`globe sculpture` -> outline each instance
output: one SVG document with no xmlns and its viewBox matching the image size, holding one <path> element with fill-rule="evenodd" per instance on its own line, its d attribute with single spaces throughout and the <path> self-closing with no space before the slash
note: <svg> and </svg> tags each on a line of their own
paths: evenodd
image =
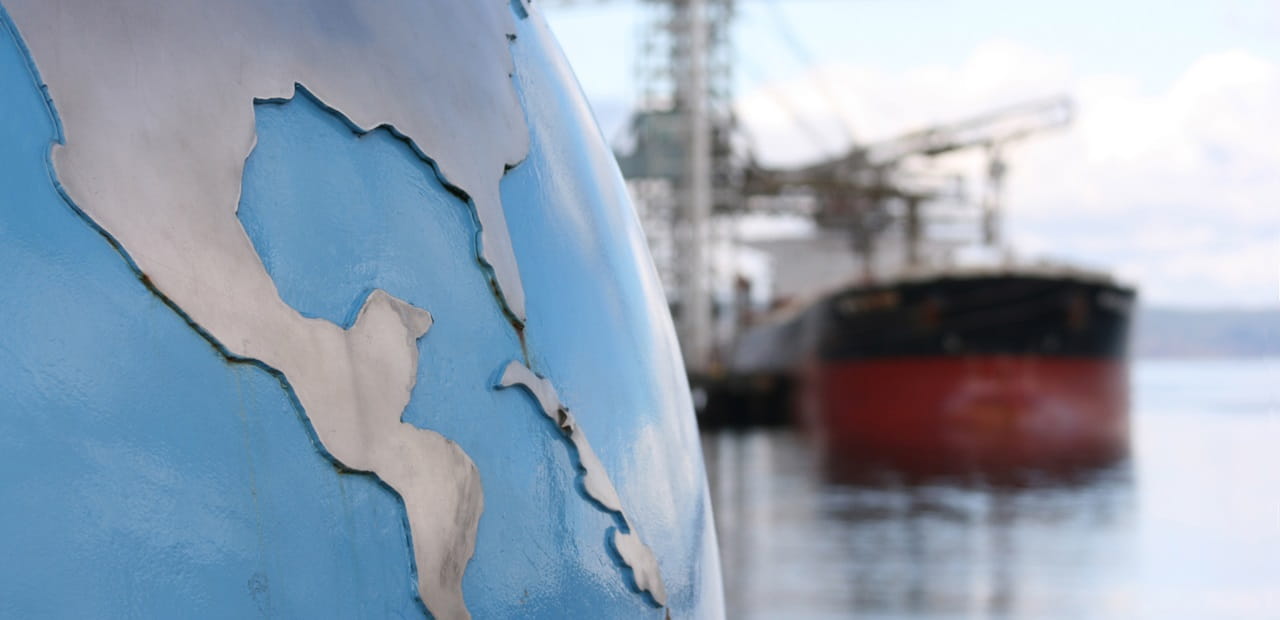
<svg viewBox="0 0 1280 620">
<path fill-rule="evenodd" d="M 413 617 L 686 618 L 722 616 L 719 569 L 696 426 L 666 305 L 617 168 L 543 19 L 523 0 L 135 0 L 0 0 L 0 312 L 0 557 L 0 617 Z"/>
</svg>

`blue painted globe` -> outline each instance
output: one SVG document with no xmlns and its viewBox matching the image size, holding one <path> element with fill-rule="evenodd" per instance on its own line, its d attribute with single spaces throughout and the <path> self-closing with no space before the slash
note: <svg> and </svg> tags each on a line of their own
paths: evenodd
<svg viewBox="0 0 1280 620">
<path fill-rule="evenodd" d="M 107 46 L 84 57 L 111 56 L 111 38 L 71 37 L 72 28 L 99 28 L 93 19 L 47 25 L 38 3 L 0 0 L 0 263 L 6 267 L 0 301 L 0 617 L 379 617 L 682 618 L 722 616 L 716 545 L 688 389 L 664 300 L 621 178 L 569 70 L 540 18 L 522 3 L 495 2 L 510 25 L 503 44 L 523 152 L 494 173 L 491 191 L 469 186 L 449 117 L 431 121 L 443 134 L 415 135 L 384 119 L 369 124 L 300 78 L 286 95 L 268 91 L 240 101 L 250 137 L 235 165 L 235 198 L 211 225 L 195 208 L 159 204 L 146 189 L 174 181 L 143 160 L 167 134 L 90 120 L 113 86 L 142 78 L 122 71 L 97 90 L 81 89 L 58 45 Z M 187 271 L 173 266 L 225 243 L 230 230 L 269 279 L 280 315 L 344 345 L 334 353 L 283 328 L 262 346 L 235 330 L 262 317 L 225 261 L 193 258 Z M 396 437 L 434 438 L 458 468 L 433 467 L 412 444 L 345 440 L 372 427 L 360 415 L 392 396 L 405 400 L 391 409 Z M 362 18 L 341 14 L 346 2 L 321 2 L 316 30 L 337 47 Z M 379 299 L 417 330 L 384 346 L 373 325 Z M 177 96 L 116 107 L 145 120 L 173 113 L 162 106 L 205 103 Z M 453 507 L 459 471 L 474 485 L 446 520 L 414 519 L 413 505 Z M 435 599 L 434 572 L 461 574 L 461 609 Z M 204 143 L 177 139 L 156 168 L 204 156 Z M 319 416 L 329 400 L 348 397 L 359 406 L 335 409 L 347 427 Z M 358 382 L 395 376 L 403 367 L 412 371 L 389 389 L 368 391 Z M 462 61 L 421 54 L 427 82 L 434 64 Z M 292 67 L 273 53 L 246 62 Z M 221 170 L 191 164 L 195 180 Z M 141 199 L 112 206 L 112 192 Z M 96 165 L 119 171 L 106 182 Z M 193 128 L 209 119 L 185 112 Z M 413 359 L 394 361 L 398 345 Z M 478 149 L 491 137 L 472 133 Z M 193 204 L 207 195 L 191 186 Z"/>
</svg>

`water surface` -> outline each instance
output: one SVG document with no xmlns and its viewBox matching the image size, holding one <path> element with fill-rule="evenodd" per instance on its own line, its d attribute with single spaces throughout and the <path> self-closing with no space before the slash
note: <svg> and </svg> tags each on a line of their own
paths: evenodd
<svg viewBox="0 0 1280 620">
<path fill-rule="evenodd" d="M 910 480 L 893 472 L 877 472 L 855 482 L 831 479 L 803 437 L 791 432 L 765 431 L 707 434 L 703 442 L 720 540 L 729 618 L 1280 618 L 1280 359 L 1211 361 L 1139 361 L 1132 368 L 1132 451 L 1129 459 L 1097 470 L 1058 472 L 1023 472 L 997 479 Z"/>
</svg>

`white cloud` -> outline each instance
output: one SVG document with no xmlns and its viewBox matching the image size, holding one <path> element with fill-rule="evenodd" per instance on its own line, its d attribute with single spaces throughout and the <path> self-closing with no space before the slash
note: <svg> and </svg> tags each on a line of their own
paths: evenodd
<svg viewBox="0 0 1280 620">
<path fill-rule="evenodd" d="M 1280 304 L 1280 93 L 1280 65 L 1241 49 L 1203 55 L 1163 89 L 1145 91 L 1138 79 L 1123 75 L 1077 75 L 1068 60 L 1008 41 L 994 41 L 977 47 L 966 60 L 891 74 L 860 66 L 826 65 L 796 78 L 747 93 L 738 100 L 738 113 L 759 146 L 763 161 L 780 164 L 811 160 L 823 154 L 776 101 L 781 95 L 828 140 L 827 153 L 839 151 L 840 120 L 815 78 L 822 75 L 862 139 L 879 139 L 919 126 L 954 119 L 1011 103 L 1058 93 L 1071 94 L 1077 103 L 1077 119 L 1069 131 L 1043 135 L 1008 149 L 1008 234 L 1021 248 L 1112 269 L 1137 280 L 1147 301 L 1159 304 L 1214 306 Z M 972 157 L 956 159 L 953 164 L 975 174 L 982 162 Z"/>
<path fill-rule="evenodd" d="M 881 140 L 929 124 L 942 122 L 1020 100 L 1066 92 L 1071 83 L 1069 67 L 1065 59 L 1035 52 L 1008 41 L 992 41 L 978 47 L 968 59 L 955 66 L 939 65 L 923 66 L 897 75 L 862 66 L 843 64 L 821 65 L 790 79 L 768 83 L 739 97 L 735 107 L 746 128 L 762 147 L 761 158 L 765 163 L 784 164 L 808 161 L 823 154 L 810 134 L 819 132 L 830 152 L 844 149 L 845 122 L 860 141 Z M 805 132 L 804 124 L 818 131 Z M 797 124 L 796 116 L 806 120 Z"/>
</svg>

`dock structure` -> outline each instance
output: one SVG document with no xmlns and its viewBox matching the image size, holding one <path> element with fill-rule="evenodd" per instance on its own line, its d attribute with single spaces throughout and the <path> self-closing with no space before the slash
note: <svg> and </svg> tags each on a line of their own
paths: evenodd
<svg viewBox="0 0 1280 620">
<path fill-rule="evenodd" d="M 749 128 L 738 123 L 733 108 L 733 77 L 741 60 L 730 41 L 737 0 L 638 0 L 647 21 L 642 25 L 635 77 L 638 97 L 624 138 L 615 147 L 619 165 L 633 197 L 673 315 L 685 363 L 694 388 L 734 399 L 759 391 L 760 384 L 783 385 L 779 376 L 763 382 L 759 374 L 734 367 L 740 332 L 773 307 L 801 300 L 846 284 L 879 280 L 884 274 L 951 264 L 958 248 L 979 245 L 1002 253 L 1001 202 L 1009 146 L 1031 136 L 1070 125 L 1075 111 L 1071 99 L 1059 96 L 997 108 L 956 122 L 928 126 L 879 141 L 860 140 L 830 85 L 817 78 L 826 103 L 840 120 L 840 146 L 808 164 L 790 167 L 764 166 L 755 154 Z M 802 239 L 743 240 L 738 222 L 743 216 L 776 215 L 812 221 L 814 233 Z M 962 152 L 977 153 L 985 161 L 976 192 L 965 186 L 968 178 L 953 166 L 932 166 L 933 161 Z M 776 33 L 802 64 L 812 64 L 812 58 L 781 12 L 774 11 Z M 751 282 L 742 271 L 738 253 L 753 252 L 773 271 L 768 283 Z M 792 113 L 798 130 L 826 143 L 800 115 Z M 774 93 L 781 108 L 796 111 L 784 93 Z M 724 399 L 697 397 L 709 406 Z"/>
</svg>

